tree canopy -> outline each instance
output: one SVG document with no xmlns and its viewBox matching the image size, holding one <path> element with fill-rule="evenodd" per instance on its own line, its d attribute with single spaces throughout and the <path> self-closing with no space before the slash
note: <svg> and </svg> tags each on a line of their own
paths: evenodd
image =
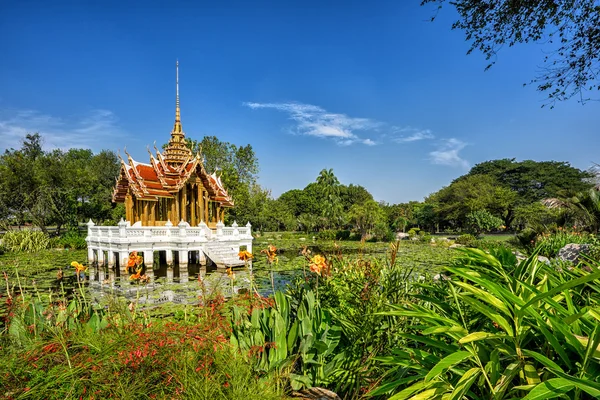
<svg viewBox="0 0 600 400">
<path fill-rule="evenodd" d="M 455 8 L 459 16 L 451 28 L 465 30 L 466 40 L 472 44 L 468 53 L 477 50 L 481 51 L 489 62 L 486 69 L 491 67 L 496 61 L 497 54 L 502 47 L 531 42 L 544 44 L 546 48 L 543 67 L 538 76 L 533 78 L 531 82 L 536 85 L 539 91 L 547 93 L 549 104 L 568 99 L 576 95 L 583 101 L 588 100 L 587 92 L 600 90 L 600 2 L 596 0 L 460 0 L 422 0 L 421 5 L 432 3 L 437 4 L 440 9 L 445 2 Z"/>
<path fill-rule="evenodd" d="M 113 152 L 105 150 L 97 154 L 87 149 L 78 149 L 42 151 L 42 137 L 37 133 L 25 135 L 21 149 L 8 149 L 0 157 L 0 217 L 20 225 L 29 222 L 35 224 L 45 231 L 48 225 L 56 225 L 59 231 L 64 226 L 76 226 L 78 222 L 91 218 L 98 222 L 112 219 L 114 207 L 111 203 L 111 196 L 115 178 L 119 170 L 118 158 Z"/>
<path fill-rule="evenodd" d="M 482 162 L 476 165 L 466 174 L 456 179 L 448 186 L 431 195 L 425 202 L 434 204 L 438 218 L 445 225 L 458 228 L 468 226 L 467 215 L 474 212 L 485 210 L 495 217 L 501 218 L 507 228 L 514 224 L 516 216 L 520 222 L 525 215 L 532 215 L 532 204 L 544 199 L 568 197 L 588 189 L 593 185 L 590 181 L 591 174 L 573 167 L 566 162 L 550 161 L 539 162 L 531 160 L 517 161 L 513 159 L 501 159 Z"/>
</svg>

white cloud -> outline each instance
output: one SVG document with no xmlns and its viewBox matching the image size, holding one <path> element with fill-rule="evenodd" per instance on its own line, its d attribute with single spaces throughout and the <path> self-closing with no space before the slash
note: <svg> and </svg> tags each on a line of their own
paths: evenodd
<svg viewBox="0 0 600 400">
<path fill-rule="evenodd" d="M 393 141 L 400 143 L 406 143 L 413 142 L 421 140 L 432 139 L 435 137 L 429 129 L 418 129 L 410 127 L 406 127 L 404 128 L 400 128 L 395 132 L 401 135 L 401 136 L 394 138 Z"/>
<path fill-rule="evenodd" d="M 299 103 L 261 103 L 245 102 L 244 105 L 252 109 L 274 109 L 289 114 L 289 118 L 296 123 L 295 129 L 296 133 L 318 137 L 331 139 L 340 145 L 350 145 L 356 143 L 361 143 L 371 146 L 377 143 L 370 139 L 364 139 L 358 136 L 357 132 L 372 132 L 384 124 L 371 119 L 350 117 L 344 114 L 331 113 L 320 107 L 312 105 Z"/>
<path fill-rule="evenodd" d="M 38 132 L 42 136 L 44 149 L 58 148 L 62 149 L 77 148 L 90 148 L 94 150 L 100 150 L 107 147 L 107 143 L 122 136 L 123 132 L 117 125 L 117 118 L 110 110 L 97 109 L 90 112 L 85 115 L 69 120 L 31 110 L 0 110 L 0 145 L 2 149 L 13 148 L 20 148 L 22 140 L 26 134 Z"/>
<path fill-rule="evenodd" d="M 461 167 L 465 169 L 469 169 L 469 163 L 464 159 L 460 157 L 459 153 L 467 144 L 455 138 L 448 139 L 445 139 L 438 143 L 438 149 L 429 153 L 431 162 L 435 164 Z"/>
</svg>

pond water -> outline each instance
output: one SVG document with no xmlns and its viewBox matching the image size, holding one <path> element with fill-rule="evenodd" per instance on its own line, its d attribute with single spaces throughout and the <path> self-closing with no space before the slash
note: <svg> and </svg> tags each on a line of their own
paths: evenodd
<svg viewBox="0 0 600 400">
<path fill-rule="evenodd" d="M 102 282 L 85 280 L 82 285 L 88 298 L 101 307 L 116 297 L 151 308 L 159 308 L 164 305 L 198 304 L 201 296 L 218 292 L 226 296 L 250 290 L 251 284 L 262 295 L 270 295 L 275 290 L 282 289 L 295 279 L 303 275 L 303 268 L 307 268 L 307 262 L 300 252 L 305 245 L 296 241 L 283 241 L 277 242 L 279 262 L 270 269 L 259 249 L 266 248 L 267 242 L 256 241 L 254 245 L 256 258 L 251 266 L 234 269 L 235 277 L 233 283 L 224 269 L 218 269 L 213 266 L 188 265 L 189 281 L 180 283 L 178 267 L 174 266 L 172 277 L 168 277 L 167 267 L 164 263 L 154 270 L 155 281 L 145 285 L 129 281 L 126 277 L 111 276 L 112 280 Z M 71 261 L 84 262 L 87 258 L 86 250 L 69 251 L 63 250 L 50 250 L 35 254 L 7 254 L 0 256 L 0 271 L 7 271 L 8 283 L 16 293 L 22 290 L 33 295 L 38 294 L 69 295 L 79 287 L 74 270 L 70 265 Z M 450 251 L 423 246 L 406 245 L 402 247 L 398 254 L 400 265 L 423 272 L 435 273 L 449 258 Z M 329 243 L 308 245 L 313 254 L 323 254 L 348 258 L 384 258 L 389 244 L 369 244 L 365 246 L 347 242 L 340 245 Z M 6 296 L 7 285 L 0 285 L 0 297 Z M 0 314 L 5 303 L 0 298 Z M 62 270 L 63 278 L 59 280 L 57 274 Z M 104 278 L 109 278 L 107 270 Z M 271 281 L 271 272 L 273 277 L 273 285 Z"/>
</svg>

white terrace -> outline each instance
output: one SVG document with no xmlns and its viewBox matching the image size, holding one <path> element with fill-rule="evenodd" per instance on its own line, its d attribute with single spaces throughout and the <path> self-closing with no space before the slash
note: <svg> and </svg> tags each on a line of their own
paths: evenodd
<svg viewBox="0 0 600 400">
<path fill-rule="evenodd" d="M 245 227 L 240 227 L 234 222 L 231 227 L 225 227 L 222 222 L 218 222 L 215 229 L 211 229 L 202 221 L 197 227 L 192 227 L 189 223 L 182 221 L 175 227 L 169 220 L 164 226 L 142 226 L 140 221 L 132 225 L 127 221 L 121 220 L 117 226 L 96 226 L 91 220 L 87 223 L 88 233 L 86 240 L 88 247 L 88 262 L 91 267 L 102 267 L 97 271 L 93 270 L 90 274 L 90 280 L 104 280 L 104 267 L 108 265 L 108 273 L 114 277 L 117 270 L 123 276 L 130 252 L 136 251 L 143 255 L 146 268 L 146 275 L 153 279 L 153 264 L 155 251 L 166 251 L 167 272 L 172 278 L 174 262 L 178 260 L 180 281 L 185 282 L 188 278 L 188 264 L 190 260 L 194 260 L 204 266 L 207 258 L 214 262 L 218 267 L 222 268 L 245 264 L 237 258 L 241 246 L 245 246 L 248 251 L 252 253 L 252 243 L 251 226 L 249 222 Z"/>
</svg>

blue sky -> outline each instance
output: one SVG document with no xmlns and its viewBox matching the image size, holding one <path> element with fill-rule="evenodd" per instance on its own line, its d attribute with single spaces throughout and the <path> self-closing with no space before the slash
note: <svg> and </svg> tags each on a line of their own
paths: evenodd
<svg viewBox="0 0 600 400">
<path fill-rule="evenodd" d="M 486 62 L 481 54 L 465 55 L 469 47 L 462 32 L 449 30 L 455 14 L 447 6 L 433 23 L 428 22 L 435 9 L 418 5 L 419 0 L 402 1 L 204 2 L 112 2 L 36 2 L 26 1 L 0 3 L 0 150 L 18 146 L 25 133 L 40 131 L 47 147 L 127 150 L 137 161 L 148 161 L 146 146 L 166 142 L 173 124 L 175 96 L 175 59 L 180 61 L 180 90 L 183 129 L 191 139 L 210 134 L 239 145 L 252 144 L 260 162 L 259 183 L 274 195 L 312 183 L 322 168 L 332 168 L 342 183 L 364 185 L 376 199 L 393 203 L 421 199 L 468 171 L 469 166 L 489 159 L 506 158 L 567 161 L 582 170 L 600 161 L 597 135 L 600 124 L 599 102 L 579 104 L 576 99 L 557 104 L 554 109 L 540 108 L 546 98 L 532 86 L 522 86 L 536 75 L 542 63 L 544 47 L 536 44 L 503 49 L 493 69 L 483 72 Z"/>
</svg>

